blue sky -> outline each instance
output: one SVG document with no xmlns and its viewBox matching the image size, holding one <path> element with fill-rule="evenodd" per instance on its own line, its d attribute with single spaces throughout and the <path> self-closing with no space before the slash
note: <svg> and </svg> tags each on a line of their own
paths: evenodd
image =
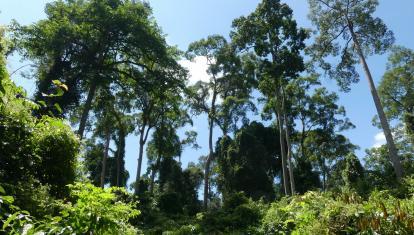
<svg viewBox="0 0 414 235">
<path fill-rule="evenodd" d="M 231 29 L 231 23 L 233 19 L 251 13 L 260 1 L 256 0 L 170 0 L 149 0 L 153 8 L 154 16 L 160 26 L 167 35 L 167 40 L 171 45 L 176 45 L 184 51 L 190 43 L 213 34 L 228 35 Z M 357 127 L 353 130 L 344 133 L 349 137 L 353 143 L 362 147 L 357 153 L 360 158 L 364 157 L 364 149 L 369 148 L 382 142 L 383 138 L 377 134 L 382 131 L 371 125 L 371 121 L 376 112 L 365 78 L 361 72 L 361 81 L 353 86 L 350 93 L 340 93 L 334 82 L 327 78 L 323 79 L 323 84 L 331 90 L 339 93 L 340 97 L 339 103 L 345 107 L 349 118 Z M 382 18 L 390 29 L 394 32 L 396 39 L 396 44 L 410 48 L 414 48 L 414 32 L 409 22 L 414 22 L 414 1 L 402 0 L 380 0 L 380 5 L 377 10 L 376 15 Z M 11 19 L 15 19 L 22 24 L 28 24 L 44 18 L 45 16 L 43 9 L 48 0 L 0 0 L 0 24 L 4 25 L 9 23 Z M 182 155 L 183 167 L 190 161 L 197 161 L 198 157 L 208 153 L 208 148 L 206 116 L 196 118 L 194 127 L 199 133 L 198 142 L 203 148 L 199 150 L 186 149 Z M 138 150 L 138 137 L 130 136 L 127 141 L 126 166 L 130 173 L 131 179 L 135 178 Z M 308 10 L 306 0 L 285 0 L 293 9 L 295 18 L 300 26 L 310 28 L 311 24 L 307 18 Z M 377 83 L 386 69 L 387 55 L 369 57 L 368 62 Z M 201 63 L 191 64 L 187 62 L 182 64 L 188 65 L 193 75 L 193 80 L 203 77 L 204 69 Z M 22 80 L 17 73 L 12 78 L 19 84 L 23 86 L 31 93 L 35 89 L 33 81 Z M 20 66 L 19 58 L 15 56 L 10 58 L 8 67 L 11 72 Z M 146 166 L 144 158 L 143 172 L 145 172 Z"/>
</svg>

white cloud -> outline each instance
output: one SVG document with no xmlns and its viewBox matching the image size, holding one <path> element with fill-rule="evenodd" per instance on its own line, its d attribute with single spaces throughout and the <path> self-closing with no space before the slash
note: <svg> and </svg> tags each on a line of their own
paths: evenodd
<svg viewBox="0 0 414 235">
<path fill-rule="evenodd" d="M 193 85 L 197 82 L 199 81 L 208 82 L 210 81 L 210 75 L 208 75 L 207 71 L 208 69 L 207 58 L 203 56 L 197 56 L 192 60 L 180 60 L 178 63 L 189 71 L 189 84 L 187 85 Z M 216 104 L 221 104 L 223 100 L 222 101 L 221 97 L 217 97 Z M 210 92 L 210 96 L 207 102 L 210 103 L 212 98 L 211 94 L 211 90 Z"/>
<path fill-rule="evenodd" d="M 206 57 L 200 56 L 196 56 L 192 61 L 188 60 L 180 60 L 178 63 L 189 71 L 189 85 L 193 85 L 200 80 L 205 82 L 209 82 L 210 78 L 208 74 L 207 73 L 208 66 Z"/>
<path fill-rule="evenodd" d="M 379 133 L 374 136 L 374 143 L 372 147 L 376 148 L 380 147 L 386 143 L 386 139 L 384 133 L 382 132 Z"/>
</svg>

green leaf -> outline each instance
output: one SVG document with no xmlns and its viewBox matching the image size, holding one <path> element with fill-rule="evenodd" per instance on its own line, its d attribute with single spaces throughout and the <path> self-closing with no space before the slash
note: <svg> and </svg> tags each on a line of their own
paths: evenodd
<svg viewBox="0 0 414 235">
<path fill-rule="evenodd" d="M 13 196 L 0 196 L 0 198 L 4 201 L 9 204 L 11 204 L 15 201 L 14 200 Z"/>
<path fill-rule="evenodd" d="M 52 97 L 59 97 L 63 95 L 64 93 L 64 92 L 60 87 L 57 89 L 57 93 L 55 94 L 49 95 Z"/>
<path fill-rule="evenodd" d="M 47 107 L 46 102 L 41 100 L 41 101 L 36 102 L 41 106 L 44 107 Z"/>
<path fill-rule="evenodd" d="M 57 103 L 55 103 L 54 106 L 60 114 L 61 113 L 63 112 L 59 104 Z"/>
<path fill-rule="evenodd" d="M 59 86 L 63 83 L 58 80 L 53 80 L 52 83 L 57 86 Z"/>
<path fill-rule="evenodd" d="M 0 193 L 5 194 L 6 193 L 3 187 L 0 185 Z"/>
<path fill-rule="evenodd" d="M 9 224 L 17 218 L 18 213 L 13 213 L 15 214 L 10 215 L 8 218 L 4 223 L 2 229 L 5 230 L 9 225 Z"/>
</svg>

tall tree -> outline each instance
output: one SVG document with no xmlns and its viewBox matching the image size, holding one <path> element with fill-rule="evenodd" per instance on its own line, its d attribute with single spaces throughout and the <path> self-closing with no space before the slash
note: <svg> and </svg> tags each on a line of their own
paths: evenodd
<svg viewBox="0 0 414 235">
<path fill-rule="evenodd" d="M 246 17 L 242 17 L 233 21 L 233 26 L 234 30 L 231 35 L 234 42 L 240 49 L 254 52 L 259 61 L 259 70 L 258 74 L 259 84 L 259 88 L 266 98 L 268 109 L 273 111 L 276 117 L 280 132 L 279 139 L 280 145 L 282 149 L 282 165 L 285 194 L 289 194 L 289 180 L 287 165 L 287 159 L 285 147 L 285 137 L 291 138 L 286 135 L 284 126 L 285 110 L 290 108 L 286 106 L 286 97 L 282 89 L 291 79 L 295 79 L 301 71 L 305 69 L 303 60 L 300 54 L 305 46 L 304 41 L 307 37 L 307 33 L 304 29 L 298 28 L 296 22 L 293 18 L 292 10 L 287 5 L 282 3 L 278 0 L 263 0 L 252 14 Z M 293 172 L 293 167 L 288 170 Z M 294 190 L 294 187 L 290 187 L 290 190 Z M 292 121 L 290 119 L 285 122 Z"/>
<path fill-rule="evenodd" d="M 167 157 L 172 158 L 178 157 L 181 164 L 181 155 L 183 148 L 187 145 L 192 145 L 196 148 L 197 146 L 196 141 L 197 133 L 193 131 L 185 131 L 186 138 L 181 140 L 177 133 L 177 129 L 180 128 L 189 123 L 192 124 L 190 118 L 186 112 L 186 110 L 181 110 L 181 112 L 173 115 L 166 115 L 162 117 L 160 122 L 155 129 L 152 135 L 152 140 L 148 142 L 147 153 L 147 157 L 149 161 L 149 167 L 151 172 L 150 181 L 150 191 L 152 194 L 154 190 L 155 178 L 156 174 L 159 170 L 162 159 Z"/>
<path fill-rule="evenodd" d="M 328 92 L 326 88 L 320 86 L 317 76 L 311 76 L 298 78 L 287 87 L 287 94 L 292 97 L 291 102 L 292 102 L 291 109 L 300 124 L 300 128 L 297 132 L 295 138 L 299 153 L 302 160 L 309 160 L 316 163 L 317 167 L 322 172 L 323 187 L 325 190 L 327 183 L 327 176 L 329 173 L 328 163 L 334 162 L 350 153 L 352 153 L 355 147 L 342 135 L 338 133 L 355 127 L 346 117 L 346 113 L 344 107 L 337 105 L 339 97 L 335 92 Z"/>
<path fill-rule="evenodd" d="M 251 61 L 246 57 L 245 62 L 237 55 L 232 46 L 223 36 L 213 35 L 204 39 L 191 43 L 186 54 L 189 59 L 200 57 L 206 59 L 208 68 L 207 72 L 210 76 L 210 82 L 204 82 L 200 81 L 189 88 L 188 103 L 196 115 L 203 113 L 208 114 L 209 138 L 209 154 L 206 160 L 204 172 L 204 208 L 206 209 L 208 204 L 210 168 L 214 157 L 213 136 L 214 126 L 218 125 L 226 136 L 232 129 L 234 130 L 240 117 L 245 117 L 248 110 L 255 109 L 249 101 L 251 89 L 251 78 L 253 75 Z"/>
<path fill-rule="evenodd" d="M 114 122 L 115 124 L 114 116 L 110 115 L 115 111 L 115 101 L 107 89 L 100 89 L 97 95 L 98 99 L 93 108 L 95 109 L 95 116 L 97 120 L 95 125 L 94 136 L 103 139 L 104 150 L 101 162 L 100 187 L 103 188 L 107 177 L 108 171 L 107 163 L 109 155 L 109 150 L 111 141 L 111 137 L 115 129 Z"/>
<path fill-rule="evenodd" d="M 184 84 L 186 77 L 186 72 L 176 61 L 179 52 L 172 48 L 171 48 L 168 60 L 164 61 L 161 63 L 152 65 L 152 71 L 156 71 L 155 73 L 151 72 L 143 74 L 147 81 L 143 84 L 133 81 L 133 89 L 130 94 L 139 99 L 133 100 L 133 110 L 137 111 L 136 116 L 136 123 L 139 136 L 139 143 L 138 162 L 135 189 L 135 194 L 139 193 L 139 183 L 141 175 L 144 147 L 148 139 L 149 134 L 152 129 L 158 126 L 163 119 L 164 116 L 168 117 L 169 116 L 180 115 L 182 111 L 181 107 L 182 105 L 182 94 L 185 87 Z"/>
<path fill-rule="evenodd" d="M 126 186 L 129 175 L 128 171 L 125 168 L 125 156 L 126 138 L 134 129 L 132 117 L 123 113 L 116 109 L 113 113 L 115 120 L 116 120 L 115 125 L 116 130 L 112 138 L 113 138 L 116 148 L 115 154 L 116 160 L 116 167 L 112 168 L 114 173 L 111 174 L 117 176 L 111 178 L 111 186 L 124 187 Z"/>
<path fill-rule="evenodd" d="M 365 57 L 374 54 L 383 53 L 391 46 L 394 41 L 393 33 L 388 29 L 381 19 L 373 16 L 379 0 L 309 0 L 310 8 L 310 18 L 316 26 L 319 33 L 315 40 L 314 44 L 309 50 L 313 58 L 317 61 L 322 68 L 328 71 L 331 77 L 336 79 L 343 90 L 349 90 L 349 84 L 359 81 L 359 76 L 354 66 L 359 59 L 365 73 L 369 86 L 386 139 L 389 152 L 390 161 L 392 162 L 397 179 L 401 179 L 403 175 L 403 170 L 401 164 L 388 121 L 386 117 L 380 100 L 369 68 Z M 329 64 L 325 59 L 329 55 L 336 56 L 340 56 L 340 62 L 335 65 Z"/>
<path fill-rule="evenodd" d="M 378 90 L 382 102 L 383 102 L 385 114 L 392 120 L 397 120 L 404 124 L 407 136 L 408 136 L 412 144 L 414 144 L 414 51 L 410 49 L 402 47 L 394 47 L 389 58 L 388 68 L 381 81 Z"/>
<path fill-rule="evenodd" d="M 142 79 L 139 72 L 147 69 L 148 62 L 161 60 L 167 55 L 165 41 L 158 27 L 151 18 L 151 10 L 148 5 L 138 2 L 134 4 L 129 1 L 115 0 L 96 0 L 74 1 L 65 0 L 48 3 L 46 7 L 47 19 L 26 27 L 17 26 L 16 36 L 20 39 L 20 46 L 25 49 L 25 56 L 35 61 L 38 66 L 38 84 L 37 99 L 43 99 L 42 94 L 54 88 L 50 86 L 50 79 L 57 79 L 69 86 L 68 94 L 57 100 L 65 113 L 80 101 L 85 103 L 78 117 L 79 123 L 78 135 L 83 138 L 86 125 L 91 107 L 97 91 L 103 86 L 108 86 L 117 82 L 120 74 L 138 80 Z"/>
</svg>

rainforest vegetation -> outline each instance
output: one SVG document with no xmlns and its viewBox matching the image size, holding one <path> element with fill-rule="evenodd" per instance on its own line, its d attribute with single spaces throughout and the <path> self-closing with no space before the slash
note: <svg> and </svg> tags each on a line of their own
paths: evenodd
<svg viewBox="0 0 414 235">
<path fill-rule="evenodd" d="M 16 21 L 0 28 L 0 230 L 2 234 L 414 234 L 414 50 L 395 44 L 394 33 L 375 13 L 379 0 L 308 0 L 312 30 L 299 27 L 289 5 L 279 0 L 263 0 L 252 13 L 234 19 L 229 35 L 211 35 L 191 43 L 185 51 L 168 44 L 164 33 L 156 21 L 149 3 L 142 1 L 118 0 L 55 0 L 45 6 L 46 18 L 25 26 Z M 366 150 L 365 156 L 357 156 L 358 143 L 353 142 L 343 133 L 356 127 L 346 115 L 345 107 L 339 105 L 339 95 L 323 85 L 324 78 L 332 79 L 342 93 L 348 92 L 361 79 L 367 79 L 366 96 L 361 99 L 373 100 L 377 113 L 372 122 L 384 133 L 386 144 Z M 13 81 L 6 65 L 10 55 L 17 55 L 31 63 L 31 70 L 24 76 L 30 76 L 36 87 L 34 94 L 30 95 Z M 189 72 L 179 61 L 200 59 L 205 58 L 209 80 L 189 83 Z M 366 59 L 374 54 L 389 54 L 387 72 L 375 82 Z M 138 136 L 138 143 L 134 143 L 137 166 L 136 174 L 132 175 L 126 168 L 125 153 L 130 135 Z M 191 127 L 195 118 L 201 118 L 208 128 L 206 143 L 200 143 L 197 131 Z M 199 149 L 200 153 L 187 165 L 182 164 L 181 155 L 186 148 Z M 200 144 L 208 146 L 208 150 L 200 151 Z"/>
</svg>

